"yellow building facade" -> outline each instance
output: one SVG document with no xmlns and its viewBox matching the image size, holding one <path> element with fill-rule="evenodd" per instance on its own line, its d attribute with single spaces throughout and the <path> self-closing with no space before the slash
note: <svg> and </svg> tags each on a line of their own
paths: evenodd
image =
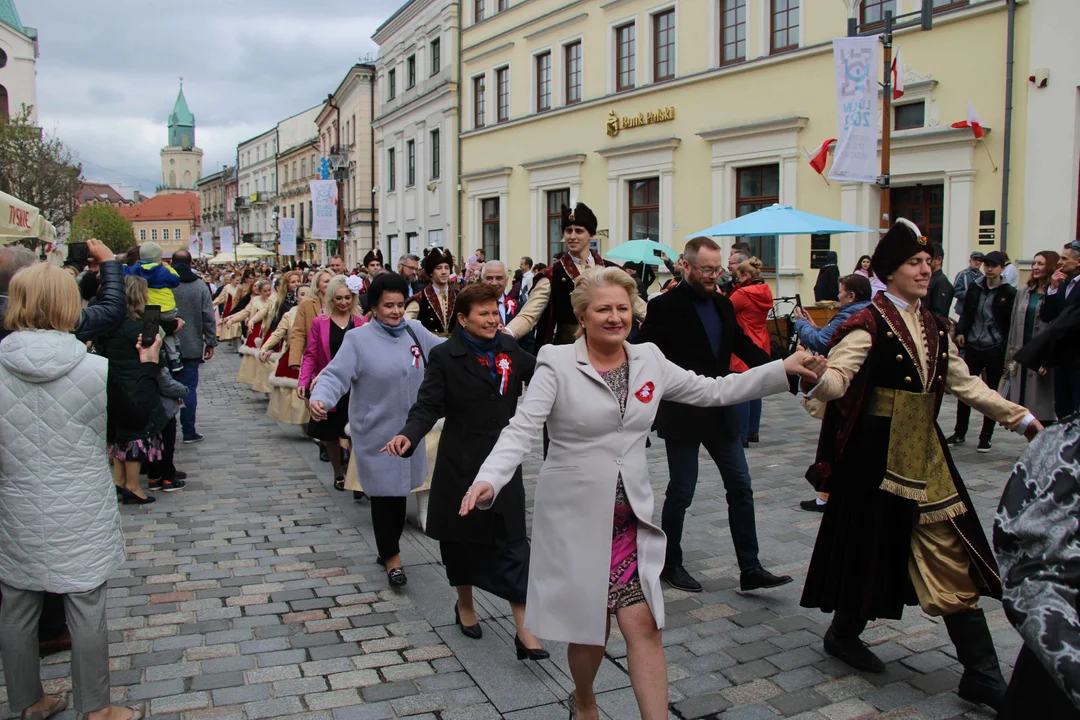
<svg viewBox="0 0 1080 720">
<path fill-rule="evenodd" d="M 680 250 L 687 235 L 776 202 L 871 228 L 879 226 L 879 190 L 872 184 L 825 182 L 803 156 L 838 134 L 831 39 L 847 35 L 848 10 L 837 0 L 524 0 L 492 15 L 499 3 L 466 1 L 462 35 L 462 185 L 464 253 L 483 247 L 512 266 L 525 254 L 545 263 L 560 249 L 558 217 L 561 203 L 579 199 L 594 209 L 600 221 L 600 252 L 633 238 L 650 237 Z M 885 7 L 901 14 L 918 10 L 922 2 L 935 2 L 934 29 L 897 31 L 894 45 L 901 50 L 906 92 L 893 109 L 892 162 L 892 214 L 911 218 L 944 246 L 949 277 L 965 267 L 970 250 L 998 248 L 1001 214 L 1007 15 L 1006 0 L 865 0 L 852 3 L 858 19 L 871 22 Z M 767 267 L 779 273 L 779 294 L 812 296 L 811 237 L 788 236 L 778 239 L 748 239 Z M 1013 114 L 1009 252 L 1015 259 L 1029 258 L 1039 249 L 1021 237 L 1024 226 L 1026 103 L 1018 94 Z M 819 238 L 815 250 L 838 250 L 843 274 L 853 270 L 860 255 L 871 253 L 877 233 Z M 1020 90 L 1028 75 L 1030 4 L 1021 3 L 1015 13 L 1015 72 Z M 976 108 L 987 133 L 981 140 L 950 124 L 965 119 L 968 101 Z M 1069 238 L 1042 243 L 1056 249 Z"/>
</svg>

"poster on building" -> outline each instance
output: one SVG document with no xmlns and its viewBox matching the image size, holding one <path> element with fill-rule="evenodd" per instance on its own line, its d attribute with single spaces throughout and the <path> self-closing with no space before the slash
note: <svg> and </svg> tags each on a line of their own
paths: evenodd
<svg viewBox="0 0 1080 720">
<path fill-rule="evenodd" d="M 394 259 L 393 262 L 396 262 L 396 258 L 400 257 L 400 241 L 398 235 L 393 235 L 389 237 L 389 259 Z"/>
<path fill-rule="evenodd" d="M 420 257 L 420 240 L 418 235 L 414 233 L 407 235 L 408 243 L 408 253 Z"/>
<path fill-rule="evenodd" d="M 295 256 L 297 249 L 297 220 L 294 218 L 283 218 L 279 219 L 280 233 L 279 241 L 280 245 L 279 254 L 283 256 Z"/>
<path fill-rule="evenodd" d="M 838 38 L 833 40 L 837 107 L 838 133 L 829 179 L 844 182 L 875 183 L 878 172 L 878 70 L 877 53 L 879 38 L 873 37 Z"/>
<path fill-rule="evenodd" d="M 233 228 L 230 226 L 222 226 L 220 229 L 220 252 L 225 253 L 233 253 L 234 249 L 233 244 L 234 240 L 233 235 Z"/>
<path fill-rule="evenodd" d="M 201 236 L 202 244 L 202 254 L 207 257 L 210 257 L 214 255 L 213 240 L 213 235 L 212 231 L 204 231 Z"/>
<path fill-rule="evenodd" d="M 337 216 L 338 191 L 336 182 L 332 180 L 309 180 L 312 199 L 312 211 L 311 238 L 329 240 L 336 239 L 338 235 Z"/>
</svg>

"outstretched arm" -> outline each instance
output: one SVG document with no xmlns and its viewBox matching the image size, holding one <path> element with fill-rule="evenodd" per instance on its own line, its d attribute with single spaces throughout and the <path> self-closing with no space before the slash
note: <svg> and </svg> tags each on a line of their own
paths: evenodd
<svg viewBox="0 0 1080 720">
<path fill-rule="evenodd" d="M 663 368 L 664 390 L 661 399 L 683 404 L 699 406 L 727 406 L 761 398 L 768 395 L 787 391 L 789 386 L 783 361 L 774 361 L 740 374 L 733 374 L 718 378 L 707 378 L 684 369 L 665 359 L 658 349 L 653 349 Z"/>
</svg>

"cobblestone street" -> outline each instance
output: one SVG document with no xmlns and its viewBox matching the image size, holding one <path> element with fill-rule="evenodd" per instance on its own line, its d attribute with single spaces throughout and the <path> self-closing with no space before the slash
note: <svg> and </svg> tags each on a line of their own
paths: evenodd
<svg viewBox="0 0 1080 720">
<path fill-rule="evenodd" d="M 265 416 L 265 398 L 234 382 L 239 356 L 223 351 L 201 369 L 199 424 L 204 443 L 178 446 L 177 465 L 188 473 L 188 487 L 145 507 L 122 507 L 129 560 L 108 584 L 111 669 L 116 703 L 148 701 L 153 718 L 190 720 L 286 717 L 357 720 L 411 717 L 427 720 L 542 720 L 567 717 L 566 700 L 571 688 L 564 647 L 548 643 L 552 661 L 519 663 L 513 649 L 514 628 L 506 602 L 476 594 L 485 636 L 479 642 L 465 638 L 453 623 L 454 590 L 446 583 L 436 544 L 409 526 L 402 549 L 409 582 L 403 592 L 390 591 L 376 559 L 368 505 L 332 488 L 332 473 L 297 427 L 279 425 Z M 875 622 L 863 636 L 889 665 L 886 675 L 861 675 L 823 654 L 821 642 L 829 617 L 797 605 L 820 518 L 797 507 L 813 494 L 802 476 L 812 459 L 818 426 L 789 395 L 766 400 L 761 443 L 747 451 L 754 485 L 762 563 L 773 572 L 794 574 L 796 582 L 774 591 L 741 595 L 721 482 L 712 460 L 702 459 L 702 476 L 686 527 L 687 569 L 705 584 L 697 596 L 668 589 L 666 643 L 672 718 L 840 720 L 876 717 L 911 720 L 993 717 L 955 695 L 960 669 L 943 624 L 909 607 L 903 621 Z M 988 532 L 998 496 L 1024 440 L 999 429 L 990 455 L 976 455 L 971 441 L 955 455 Z M 617 720 L 639 717 L 625 667 L 625 647 L 615 629 L 596 683 L 602 714 Z M 983 600 L 1007 678 L 1020 643 L 996 601 Z M 69 652 L 48 658 L 42 670 L 48 692 L 70 691 Z M 655 439 L 648 458 L 659 513 L 668 474 L 663 445 Z M 541 457 L 532 454 L 524 472 L 530 497 Z M 954 403 L 948 400 L 941 423 L 951 432 Z"/>
</svg>

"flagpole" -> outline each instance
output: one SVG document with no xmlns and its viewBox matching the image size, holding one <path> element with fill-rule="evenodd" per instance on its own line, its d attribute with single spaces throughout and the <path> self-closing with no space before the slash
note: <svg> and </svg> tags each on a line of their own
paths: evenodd
<svg viewBox="0 0 1080 720">
<path fill-rule="evenodd" d="M 891 225 L 891 193 L 890 184 L 891 162 L 891 127 L 892 85 L 893 11 L 886 10 L 884 14 L 884 31 L 880 38 L 883 46 L 884 73 L 882 119 L 882 142 L 881 175 L 878 181 L 880 189 L 880 204 L 879 231 L 883 236 Z"/>
<path fill-rule="evenodd" d="M 982 144 L 985 150 L 992 165 L 994 173 L 998 172 L 998 167 L 994 160 L 990 151 L 985 141 L 983 141 Z"/>
</svg>

